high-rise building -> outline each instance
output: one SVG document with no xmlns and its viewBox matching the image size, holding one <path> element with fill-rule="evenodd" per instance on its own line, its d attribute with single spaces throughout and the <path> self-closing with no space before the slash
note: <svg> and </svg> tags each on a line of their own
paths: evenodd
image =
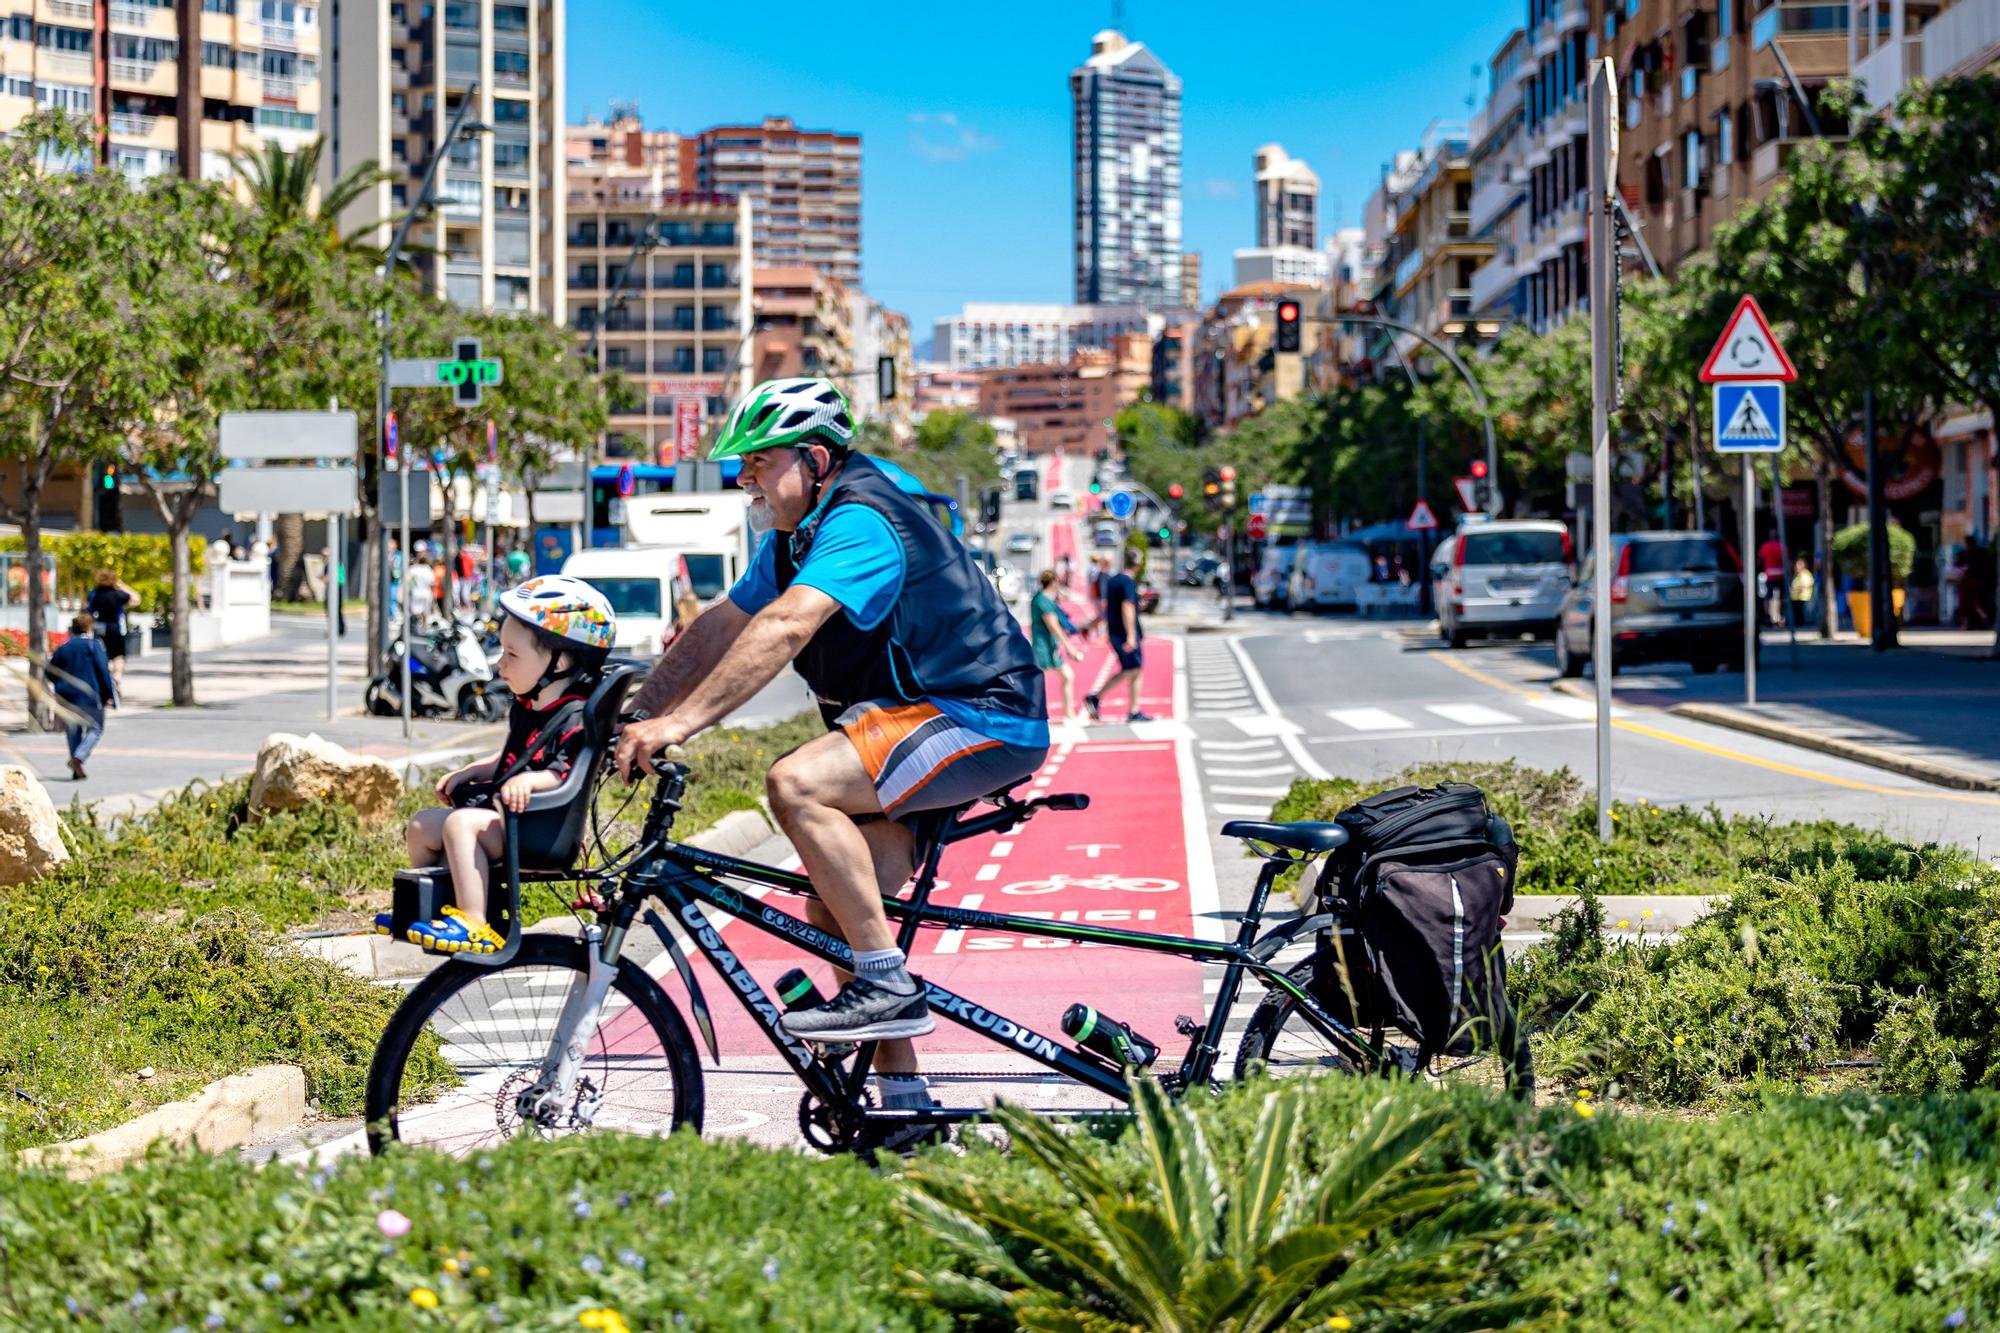
<svg viewBox="0 0 2000 1333">
<path fill-rule="evenodd" d="M 1506 38 L 1489 62 L 1489 96 L 1471 127 L 1471 167 L 1473 180 L 1469 224 L 1473 237 L 1493 241 L 1493 254 L 1474 272 L 1470 288 L 1471 316 L 1477 324 L 1505 326 L 1521 316 L 1524 305 L 1521 294 L 1526 271 L 1538 263 L 1538 255 L 1527 247 L 1527 170 L 1521 71 L 1529 49 L 1525 30 L 1517 28 Z"/>
<path fill-rule="evenodd" d="M 1291 245 L 1263 248 L 1241 249 L 1234 252 L 1234 282 L 1237 287 L 1270 282 L 1295 285 L 1324 286 L 1328 278 L 1331 261 L 1327 252 Z"/>
<path fill-rule="evenodd" d="M 1117 335 L 1147 331 L 1147 311 L 1138 305 L 1110 306 L 992 303 L 967 303 L 958 316 L 936 322 L 932 355 L 953 370 L 978 370 L 1019 365 L 1067 362 L 1077 350 L 1109 348 Z"/>
<path fill-rule="evenodd" d="M 658 175 L 661 188 L 690 193 L 696 190 L 694 141 L 672 130 L 646 129 L 634 104 L 614 102 L 609 121 L 590 116 L 581 124 L 568 126 L 566 138 L 566 156 L 569 169 L 590 168 L 610 176 L 639 177 Z"/>
<path fill-rule="evenodd" d="M 1200 252 L 1183 252 L 1181 258 L 1182 265 L 1181 282 L 1182 286 L 1180 305 L 1187 310 L 1199 310 L 1201 303 L 1202 258 Z"/>
<path fill-rule="evenodd" d="M 1382 185 L 1371 198 L 1367 223 L 1370 241 L 1379 236 L 1382 242 L 1373 295 L 1381 312 L 1434 335 L 1457 336 L 1471 331 L 1471 284 L 1473 275 L 1494 251 L 1493 241 L 1474 237 L 1470 224 L 1472 181 L 1468 128 L 1462 124 L 1435 123 L 1427 129 L 1420 149 L 1403 153 L 1384 171 Z M 1419 355 L 1418 340 L 1405 337 L 1400 340 L 1405 355 Z"/>
<path fill-rule="evenodd" d="M 565 0 L 329 0 L 326 22 L 333 129 L 322 165 L 328 180 L 372 159 L 397 173 L 398 179 L 358 200 L 343 220 L 348 226 L 389 218 L 413 203 L 424 169 L 440 147 L 448 151 L 435 187 L 435 210 L 413 228 L 405 257 L 433 290 L 464 307 L 542 311 L 560 319 L 564 311 L 566 182 L 563 143 Z M 447 124 L 474 82 L 479 88 L 471 117 L 491 131 L 445 146 Z"/>
<path fill-rule="evenodd" d="M 233 174 L 228 157 L 269 140 L 295 148 L 310 142 L 322 130 L 321 8 L 294 0 L 110 0 L 41 0 L 0 23 L 0 133 L 8 132 L 37 107 L 59 107 L 97 124 L 99 160 L 134 177 L 178 175 L 188 179 L 224 179 Z"/>
<path fill-rule="evenodd" d="M 844 388 L 852 387 L 851 377 L 856 368 L 848 291 L 842 284 L 812 266 L 797 265 L 754 270 L 754 355 L 752 381 L 808 375 L 831 377 Z"/>
<path fill-rule="evenodd" d="M 586 161 L 568 164 L 565 319 L 575 328 L 579 346 L 601 371 L 619 371 L 639 392 L 638 404 L 610 416 L 603 445 L 605 456 L 671 464 L 725 412 L 730 397 L 742 389 L 744 245 L 740 230 L 741 203 L 733 197 L 678 190 L 665 185 L 660 167 L 593 166 Z M 642 232 L 650 220 L 655 244 L 642 244 Z"/>
<path fill-rule="evenodd" d="M 1137 305 L 1149 310 L 1170 309 L 1182 302 L 1180 80 L 1142 43 L 1132 42 L 1113 29 L 1096 33 L 1090 58 L 1072 72 L 1075 265 L 1075 294 L 1078 304 Z"/>
<path fill-rule="evenodd" d="M 1255 231 L 1257 249 L 1285 247 L 1317 249 L 1317 211 L 1320 183 L 1316 174 L 1304 162 L 1290 157 L 1281 146 L 1273 142 L 1258 149 L 1254 155 Z"/>
<path fill-rule="evenodd" d="M 748 195 L 755 213 L 755 262 L 759 268 L 810 267 L 847 286 L 859 285 L 861 277 L 861 136 L 855 133 L 798 129 L 788 117 L 765 117 L 760 124 L 719 126 L 702 132 L 694 139 L 695 186 L 702 191 Z"/>
</svg>

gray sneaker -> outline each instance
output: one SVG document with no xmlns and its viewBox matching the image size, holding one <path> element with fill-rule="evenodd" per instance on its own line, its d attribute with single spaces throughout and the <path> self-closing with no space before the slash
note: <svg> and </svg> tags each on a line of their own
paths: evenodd
<svg viewBox="0 0 2000 1333">
<path fill-rule="evenodd" d="M 787 1012 L 782 1021 L 783 1030 L 799 1040 L 817 1043 L 874 1041 L 915 1037 L 931 1032 L 935 1025 L 921 981 L 917 991 L 907 996 L 894 993 L 860 976 L 846 984 L 834 998 L 817 1006 Z"/>
</svg>

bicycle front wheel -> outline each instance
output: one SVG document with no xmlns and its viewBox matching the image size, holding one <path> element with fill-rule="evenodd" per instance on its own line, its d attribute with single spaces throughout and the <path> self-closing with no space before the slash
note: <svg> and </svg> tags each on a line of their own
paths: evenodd
<svg viewBox="0 0 2000 1333">
<path fill-rule="evenodd" d="M 450 960 L 417 985 L 397 1009 L 378 1044 L 368 1075 L 364 1106 L 371 1151 L 382 1153 L 391 1142 L 417 1143 L 460 1155 L 511 1137 L 525 1128 L 548 1137 L 590 1129 L 664 1135 L 679 1127 L 702 1128 L 703 1090 L 699 1054 L 678 1010 L 642 968 L 622 959 L 567 1101 L 531 1123 L 518 1110 L 519 1095 L 533 1085 L 554 1042 L 567 998 L 588 976 L 588 953 L 583 940 L 531 932 L 513 958 L 497 968 Z"/>
</svg>

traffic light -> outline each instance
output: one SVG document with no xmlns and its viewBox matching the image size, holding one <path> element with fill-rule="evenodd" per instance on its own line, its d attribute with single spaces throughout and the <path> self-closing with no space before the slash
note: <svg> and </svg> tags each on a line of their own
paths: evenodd
<svg viewBox="0 0 2000 1333">
<path fill-rule="evenodd" d="M 95 492 L 95 530 L 102 532 L 119 532 L 123 531 L 122 516 L 122 496 L 120 488 L 120 474 L 116 463 L 101 464 L 98 486 Z"/>
<path fill-rule="evenodd" d="M 1219 470 L 1219 477 L 1221 488 L 1220 503 L 1224 512 L 1234 512 L 1236 500 L 1236 469 L 1230 465 L 1223 465 Z"/>
<path fill-rule="evenodd" d="M 1102 483 L 1096 480 L 1092 480 L 1089 485 L 1089 492 L 1093 495 L 1100 495 L 1103 489 Z"/>
<path fill-rule="evenodd" d="M 1171 483 L 1168 488 L 1168 498 L 1173 501 L 1178 501 L 1182 499 L 1184 494 L 1184 488 L 1178 483 Z"/>
<path fill-rule="evenodd" d="M 1158 536 L 1160 544 L 1171 544 L 1172 538 L 1172 530 L 1170 526 L 1162 525 L 1158 530 Z"/>
<path fill-rule="evenodd" d="M 1210 512 L 1218 512 L 1221 507 L 1221 470 L 1215 466 L 1204 469 L 1203 480 L 1203 495 L 1205 508 Z"/>
<path fill-rule="evenodd" d="M 1488 465 L 1484 460 L 1474 460 L 1470 465 L 1469 472 L 1474 482 L 1474 496 L 1477 510 L 1484 512 L 1490 510 L 1490 490 L 1491 482 Z"/>
<path fill-rule="evenodd" d="M 1275 350 L 1279 353 L 1298 353 L 1301 349 L 1301 330 L 1300 326 L 1301 306 L 1297 300 L 1287 299 L 1278 302 Z"/>
</svg>

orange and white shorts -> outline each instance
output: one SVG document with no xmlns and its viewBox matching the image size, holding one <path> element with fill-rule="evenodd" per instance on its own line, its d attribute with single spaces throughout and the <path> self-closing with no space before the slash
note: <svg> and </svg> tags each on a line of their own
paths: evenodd
<svg viewBox="0 0 2000 1333">
<path fill-rule="evenodd" d="M 961 805 L 1019 782 L 1041 767 L 1048 748 L 1014 745 L 989 737 L 952 719 L 930 703 L 877 700 L 854 705 L 838 715 L 833 724 L 851 741 L 876 789 L 885 814 L 895 817 Z"/>
</svg>

